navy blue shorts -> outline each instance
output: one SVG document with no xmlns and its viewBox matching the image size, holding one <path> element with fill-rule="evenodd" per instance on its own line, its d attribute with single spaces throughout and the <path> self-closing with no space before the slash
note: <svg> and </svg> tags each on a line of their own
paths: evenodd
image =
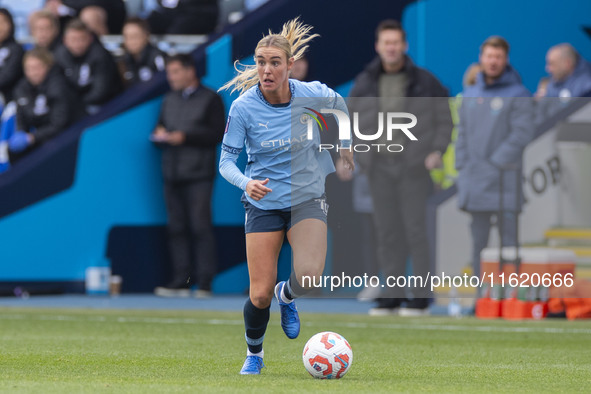
<svg viewBox="0 0 591 394">
<path fill-rule="evenodd" d="M 247 201 L 243 202 L 245 209 L 245 233 L 267 232 L 271 232 L 283 230 L 288 231 L 296 224 L 302 220 L 311 218 L 320 220 L 327 224 L 328 205 L 325 194 L 321 197 L 309 200 L 290 208 L 271 210 L 264 210 L 256 207 Z"/>
</svg>

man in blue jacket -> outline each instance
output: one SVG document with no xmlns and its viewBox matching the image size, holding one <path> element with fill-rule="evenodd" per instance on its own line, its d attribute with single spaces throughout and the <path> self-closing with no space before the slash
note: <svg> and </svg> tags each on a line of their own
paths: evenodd
<svg viewBox="0 0 591 394">
<path fill-rule="evenodd" d="M 549 75 L 549 79 L 544 98 L 539 100 L 536 109 L 536 125 L 543 126 L 545 121 L 549 119 L 572 103 L 573 98 L 578 97 L 584 97 L 591 94 L 591 64 L 581 57 L 573 47 L 567 43 L 563 43 L 552 47 L 548 50 L 546 57 L 546 70 Z M 547 125 L 544 127 L 539 127 L 536 132 L 536 136 L 544 132 L 548 129 Z"/>
<path fill-rule="evenodd" d="M 547 88 L 546 97 L 560 97 L 564 98 L 573 97 L 580 97 L 591 92 L 591 64 L 582 58 L 572 46 L 568 42 L 551 47 L 546 56 L 546 70 L 550 75 L 550 80 Z"/>
<path fill-rule="evenodd" d="M 516 220 L 522 204 L 522 194 L 520 178 L 523 149 L 532 140 L 534 111 L 530 92 L 522 84 L 519 75 L 508 63 L 509 45 L 502 37 L 494 36 L 487 39 L 481 46 L 479 60 L 482 70 L 477 77 L 476 84 L 468 87 L 464 90 L 456 146 L 456 167 L 459 171 L 457 183 L 459 207 L 472 215 L 471 229 L 473 246 L 473 269 L 475 275 L 480 275 L 480 252 L 487 246 L 492 219 L 501 209 L 500 191 L 501 171 L 504 171 L 503 191 L 504 225 L 500 232 L 505 246 L 515 246 L 517 226 Z"/>
</svg>

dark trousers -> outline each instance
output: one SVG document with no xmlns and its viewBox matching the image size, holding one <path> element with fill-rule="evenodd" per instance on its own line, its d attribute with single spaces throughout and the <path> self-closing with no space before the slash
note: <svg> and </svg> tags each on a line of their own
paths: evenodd
<svg viewBox="0 0 591 394">
<path fill-rule="evenodd" d="M 491 226 L 491 218 L 496 215 L 497 227 L 500 230 L 499 235 L 503 242 L 503 246 L 516 246 L 517 216 L 516 212 L 504 212 L 503 225 L 503 230 L 500 229 L 498 214 L 495 212 L 470 212 L 471 216 L 472 252 L 472 261 L 473 275 L 480 276 L 480 271 L 481 262 L 480 255 L 482 251 L 488 244 Z"/>
<path fill-rule="evenodd" d="M 211 290 L 211 282 L 216 272 L 217 261 L 215 240 L 211 217 L 211 201 L 213 182 L 209 181 L 191 182 L 174 183 L 170 182 L 165 183 L 165 197 L 168 215 L 168 233 L 172 267 L 172 283 L 176 286 L 194 282 L 194 267 L 196 268 L 197 282 L 200 289 Z"/>
<path fill-rule="evenodd" d="M 427 282 L 425 283 L 429 269 L 430 254 L 426 230 L 426 202 L 428 197 L 432 192 L 433 184 L 427 171 L 412 174 L 402 171 L 400 163 L 383 160 L 375 160 L 369 178 L 370 185 L 374 206 L 374 220 L 377 242 L 377 258 L 385 280 L 389 277 L 397 278 L 406 276 L 406 264 L 409 254 L 412 260 L 412 275 L 422 277 L 424 283 L 410 283 L 412 293 L 414 298 L 431 298 L 431 293 Z M 401 298 L 406 298 L 405 289 L 398 286 L 392 287 L 385 285 L 384 290 L 384 297 Z"/>
<path fill-rule="evenodd" d="M 361 243 L 360 247 L 361 251 L 361 255 L 364 262 L 364 272 L 369 276 L 375 276 L 379 275 L 380 269 L 379 271 L 376 255 L 376 251 L 377 243 L 375 237 L 375 230 L 373 220 L 373 214 L 369 213 L 359 213 L 360 221 L 360 233 Z"/>
</svg>

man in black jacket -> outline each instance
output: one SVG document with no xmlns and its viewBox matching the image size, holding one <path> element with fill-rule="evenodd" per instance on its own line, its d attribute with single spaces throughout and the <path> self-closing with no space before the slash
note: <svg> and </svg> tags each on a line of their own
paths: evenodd
<svg viewBox="0 0 591 394">
<path fill-rule="evenodd" d="M 166 72 L 172 91 L 166 95 L 162 104 L 160 120 L 150 139 L 163 148 L 162 163 L 166 204 L 167 203 L 169 244 L 172 266 L 172 279 L 166 286 L 155 288 L 155 294 L 163 296 L 189 296 L 189 288 L 193 281 L 192 270 L 192 261 L 196 261 L 198 290 L 195 296 L 204 297 L 211 295 L 211 283 L 216 272 L 216 262 L 215 243 L 211 218 L 211 200 L 214 176 L 216 171 L 216 146 L 223 138 L 225 118 L 223 102 L 216 93 L 200 84 L 193 59 L 190 55 L 180 54 L 167 59 Z"/>
<path fill-rule="evenodd" d="M 121 83 L 114 59 L 83 22 L 77 19 L 73 19 L 68 24 L 64 32 L 63 43 L 55 51 L 56 60 L 61 67 L 66 77 L 79 93 L 89 114 L 97 113 L 101 106 L 114 97 L 121 89 Z"/>
<path fill-rule="evenodd" d="M 409 255 L 412 259 L 413 275 L 426 280 L 429 269 L 430 254 L 426 231 L 426 201 L 432 190 L 432 185 L 429 170 L 441 166 L 441 157 L 450 141 L 452 128 L 451 116 L 447 102 L 448 92 L 430 72 L 416 66 L 406 54 L 408 46 L 405 33 L 398 21 L 386 20 L 377 26 L 375 47 L 378 55 L 356 78 L 350 94 L 350 111 L 358 113 L 360 130 L 366 135 L 374 133 L 378 128 L 379 111 L 384 114 L 396 112 L 413 114 L 417 119 L 416 125 L 409 130 L 418 141 L 412 140 L 398 129 L 389 135 L 385 132 L 373 143 L 382 144 L 382 148 L 357 153 L 356 159 L 368 177 L 374 205 L 374 223 L 377 239 L 377 255 L 384 277 L 403 278 L 406 273 L 406 262 Z M 393 314 L 418 315 L 427 313 L 431 294 L 426 283 L 418 283 L 412 288 L 413 298 L 400 310 L 401 305 L 405 298 L 405 289 L 398 282 L 396 287 L 386 287 L 382 298 L 378 299 L 378 305 L 369 312 L 373 315 Z M 394 123 L 409 123 L 407 118 Z M 387 125 L 388 120 L 384 120 L 382 125 Z"/>
</svg>

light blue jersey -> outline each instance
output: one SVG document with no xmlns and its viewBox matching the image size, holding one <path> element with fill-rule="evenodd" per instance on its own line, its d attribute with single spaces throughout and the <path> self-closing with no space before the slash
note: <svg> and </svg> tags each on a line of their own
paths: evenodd
<svg viewBox="0 0 591 394">
<path fill-rule="evenodd" d="M 265 100 L 258 86 L 252 87 L 232 103 L 230 110 L 223 142 L 220 163 L 220 173 L 231 183 L 245 191 L 248 182 L 253 179 L 262 180 L 269 178 L 267 186 L 273 190 L 258 202 L 254 200 L 244 193 L 249 202 L 260 209 L 284 209 L 323 195 L 326 175 L 335 170 L 330 154 L 326 151 L 320 152 L 320 130 L 324 131 L 326 124 L 318 112 L 322 109 L 336 109 L 348 114 L 346 105 L 340 95 L 320 82 L 303 82 L 289 79 L 292 98 L 287 105 L 272 105 Z M 236 167 L 236 160 L 245 145 L 248 158 L 248 162 L 244 174 Z M 351 143 L 351 139 L 342 141 L 342 145 L 348 147 Z"/>
</svg>

